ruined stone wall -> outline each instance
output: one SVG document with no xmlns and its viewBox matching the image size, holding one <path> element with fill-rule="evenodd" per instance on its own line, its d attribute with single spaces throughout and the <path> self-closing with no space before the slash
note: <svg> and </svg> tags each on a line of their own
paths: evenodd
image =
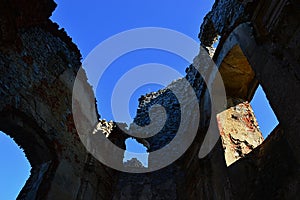
<svg viewBox="0 0 300 200">
<path fill-rule="evenodd" d="M 205 18 L 199 34 L 200 44 L 208 50 L 218 66 L 223 77 L 229 103 L 223 117 L 219 117 L 220 130 L 229 136 L 232 130 L 227 126 L 231 120 L 238 120 L 231 123 L 237 138 L 247 138 L 244 142 L 232 146 L 222 134 L 212 151 L 200 160 L 198 154 L 211 119 L 217 116 L 211 116 L 211 104 L 208 90 L 202 76 L 210 76 L 209 64 L 201 61 L 200 53 L 186 72 L 186 78 L 195 91 L 200 108 L 200 117 L 198 132 L 192 144 L 178 160 L 169 166 L 154 172 L 142 174 L 119 173 L 103 165 L 89 154 L 81 143 L 74 124 L 72 109 L 72 90 L 76 74 L 80 66 L 80 53 L 66 33 L 48 19 L 56 5 L 52 0 L 34 1 L 2 1 L 0 11 L 0 94 L 0 129 L 12 137 L 24 149 L 32 167 L 31 175 L 18 198 L 23 199 L 296 199 L 300 194 L 299 148 L 300 110 L 299 56 L 300 6 L 296 0 L 259 1 L 255 0 L 217 0 L 211 11 Z M 165 126 L 159 134 L 147 140 L 140 140 L 152 151 L 167 145 L 174 137 L 179 119 L 178 103 L 170 91 L 166 89 L 141 98 L 135 121 L 140 125 L 149 124 L 149 110 L 152 105 L 158 103 L 166 107 L 168 119 Z M 245 108 L 245 101 L 250 101 L 258 84 L 261 84 L 279 121 L 279 125 L 260 146 L 261 137 L 251 110 L 248 106 L 245 113 L 229 112 L 235 108 Z M 124 140 L 129 137 L 113 124 L 100 121 L 96 128 L 100 134 L 104 134 L 115 144 L 124 148 Z M 242 151 L 237 160 L 227 167 L 226 148 L 232 148 L 232 153 Z M 94 97 L 84 75 L 81 80 L 87 87 L 82 94 L 94 103 Z M 90 117 L 94 123 L 98 123 L 98 117 L 94 104 L 89 108 L 93 116 L 82 115 L 83 119 Z M 212 51 L 212 45 L 219 34 L 220 40 L 218 48 Z M 182 79 L 172 83 L 169 87 L 178 88 Z M 248 151 L 249 138 L 257 143 L 252 144 L 252 152 Z M 123 156 L 109 152 L 121 162 Z M 200 75 L 198 68 L 203 68 L 205 73 Z M 251 121 L 245 124 L 243 120 Z"/>
<path fill-rule="evenodd" d="M 224 149 L 224 154 L 227 166 L 228 166 L 235 162 L 249 153 L 263 142 L 263 137 L 260 131 L 259 126 L 256 119 L 250 103 L 246 102 L 243 102 L 235 106 L 233 106 L 217 115 L 218 122 L 218 126 L 220 131 L 220 135 L 222 140 L 222 145 Z"/>
<path fill-rule="evenodd" d="M 299 104 L 299 94 L 294 92 L 299 90 L 299 81 L 297 77 L 299 66 L 299 60 L 295 53 L 299 55 L 298 42 L 300 37 L 298 32 L 299 26 L 299 2 L 295 1 L 242 1 L 241 4 L 246 8 L 246 13 L 249 17 L 247 23 L 241 23 L 237 20 L 235 29 L 231 30 L 230 34 L 221 35 L 220 43 L 215 53 L 214 58 L 217 64 L 222 66 L 224 61 L 233 49 L 237 46 L 241 49 L 244 56 L 247 60 L 255 74 L 255 78 L 262 86 L 279 121 L 279 125 L 262 144 L 249 154 L 229 167 L 229 179 L 232 194 L 235 199 L 243 198 L 244 199 L 296 199 L 299 194 L 299 134 L 297 133 L 299 128 L 298 116 Z M 251 100 L 253 91 L 255 91 L 255 81 L 249 82 L 247 100 Z M 236 93 L 236 97 L 244 98 L 242 94 Z M 229 84 L 224 85 L 228 88 L 233 87 Z M 241 86 L 245 82 L 241 80 Z M 237 69 L 243 69 L 242 66 Z M 218 27 L 218 23 L 214 26 Z M 226 78 L 226 75 L 222 74 Z"/>
<path fill-rule="evenodd" d="M 166 122 L 162 129 L 154 136 L 145 139 L 148 143 L 148 153 L 164 147 L 170 143 L 178 132 L 180 123 L 187 123 L 192 120 L 193 114 L 196 108 L 190 97 L 196 95 L 198 104 L 201 108 L 200 120 L 197 125 L 198 131 L 193 143 L 184 155 L 178 160 L 169 166 L 154 172 L 143 174 L 135 174 L 121 173 L 117 189 L 114 194 L 114 199 L 199 199 L 230 198 L 230 193 L 229 186 L 226 185 L 226 180 L 224 174 L 226 168 L 222 145 L 220 139 L 219 141 L 211 154 L 201 161 L 198 157 L 198 154 L 210 122 L 210 116 L 211 108 L 209 103 L 210 99 L 204 80 L 194 65 L 205 64 L 196 58 L 194 64 L 190 66 L 186 69 L 187 74 L 185 78 L 181 79 L 175 81 L 165 88 L 157 92 L 153 92 L 142 96 L 139 100 L 139 107 L 137 111 L 137 115 L 134 120 L 138 125 L 143 126 L 151 124 L 150 114 L 154 122 L 161 121 L 161 113 L 157 112 L 151 113 L 151 107 L 157 104 L 161 105 L 165 108 L 167 116 Z M 184 137 L 181 142 L 177 144 L 177 148 L 167 154 L 160 156 L 160 160 L 153 160 L 150 153 L 148 165 L 154 165 L 177 151 L 183 146 Z M 173 92 L 175 87 L 182 93 L 177 95 L 185 97 L 181 105 Z M 195 94 L 186 94 L 190 91 L 181 83 L 186 79 L 188 83 L 193 89 Z M 182 113 L 180 113 L 185 110 L 189 110 L 188 117 L 181 122 Z M 192 125 L 187 125 L 188 128 L 192 128 Z M 182 108 L 186 106 L 190 108 Z M 190 130 L 185 130 L 186 133 Z"/>
<path fill-rule="evenodd" d="M 165 173 L 174 173 L 165 182 L 169 180 L 177 186 L 176 198 L 183 199 L 296 199 L 299 194 L 299 135 L 297 131 L 300 125 L 298 119 L 299 95 L 294 91 L 299 91 L 299 81 L 297 77 L 299 66 L 298 52 L 299 30 L 299 3 L 295 1 L 216 1 L 212 11 L 206 16 L 199 35 L 201 45 L 207 48 L 220 68 L 220 72 L 223 77 L 229 103 L 229 110 L 219 115 L 219 125 L 222 140 L 218 142 L 210 154 L 200 161 L 197 155 L 203 139 L 208 120 L 214 116 L 210 116 L 209 96 L 202 79 L 193 67 L 206 67 L 196 61 L 187 71 L 187 78 L 196 90 L 201 108 L 201 116 L 203 117 L 199 123 L 200 127 L 194 142 L 188 150 L 178 161 L 169 167 L 176 169 L 176 173 L 170 171 Z M 252 111 L 247 105 L 246 101 L 251 101 L 258 84 L 261 84 L 279 120 L 280 124 L 264 142 L 260 145 L 263 140 Z M 149 106 L 156 102 L 163 102 L 169 100 L 163 94 L 147 101 Z M 218 35 L 221 36 L 217 49 L 211 52 L 212 45 Z M 246 108 L 245 116 L 241 113 L 230 112 L 230 109 L 242 109 Z M 236 134 L 235 143 L 229 142 L 231 130 Z M 150 140 L 152 145 L 159 145 L 160 139 Z M 147 197 L 151 199 L 149 195 L 158 190 L 154 188 L 149 189 Z M 226 167 L 225 160 L 229 162 L 235 161 L 231 166 Z M 147 113 L 148 106 L 143 103 L 145 109 L 142 111 Z M 234 115 L 235 119 L 226 117 L 227 114 Z M 130 180 L 130 174 L 123 179 Z M 235 159 L 234 157 L 237 152 L 241 153 Z M 171 104 L 167 104 L 167 108 L 171 108 Z M 170 193 L 175 190 L 169 188 Z M 137 115 L 144 119 L 142 114 Z"/>
<path fill-rule="evenodd" d="M 72 115 L 72 90 L 75 77 L 80 65 L 80 54 L 77 48 L 63 30 L 58 30 L 58 26 L 48 19 L 55 7 L 55 3 L 51 1 L 33 1 L 1 1 L 0 16 L 1 25 L 0 40 L 0 95 L 0 129 L 12 137 L 23 148 L 32 168 L 30 177 L 19 195 L 18 199 L 107 199 L 111 195 L 113 180 L 113 171 L 95 161 L 86 151 L 80 141 L 75 128 Z"/>
</svg>

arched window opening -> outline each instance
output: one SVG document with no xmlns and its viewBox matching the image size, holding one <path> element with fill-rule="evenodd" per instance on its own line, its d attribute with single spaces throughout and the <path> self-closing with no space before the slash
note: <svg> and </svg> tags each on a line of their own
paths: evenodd
<svg viewBox="0 0 300 200">
<path fill-rule="evenodd" d="M 0 157 L 1 161 L 0 170 L 0 199 L 16 199 L 16 198 L 25 184 L 30 175 L 31 166 L 22 148 L 19 147 L 14 141 L 14 140 L 4 133 L 0 131 Z"/>
</svg>

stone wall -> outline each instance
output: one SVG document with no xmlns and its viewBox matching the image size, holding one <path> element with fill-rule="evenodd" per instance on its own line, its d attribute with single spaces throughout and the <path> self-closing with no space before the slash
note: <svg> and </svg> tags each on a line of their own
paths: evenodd
<svg viewBox="0 0 300 200">
<path fill-rule="evenodd" d="M 247 13 L 250 17 L 247 23 L 235 23 L 237 27 L 228 34 L 222 35 L 220 43 L 214 57 L 218 65 L 222 65 L 222 63 L 230 52 L 237 44 L 253 70 L 255 74 L 255 79 L 261 84 L 274 111 L 279 121 L 279 125 L 266 140 L 252 152 L 229 167 L 229 177 L 232 195 L 236 200 L 242 197 L 245 199 L 295 199 L 299 194 L 299 135 L 297 132 L 300 124 L 296 119 L 298 115 L 299 105 L 299 95 L 293 91 L 299 91 L 299 80 L 295 77 L 299 68 L 299 59 L 294 53 L 299 51 L 297 43 L 300 37 L 298 33 L 299 25 L 299 2 L 293 1 L 241 1 L 242 5 L 246 8 Z M 250 91 L 246 100 L 251 100 L 255 85 L 255 80 L 254 84 L 250 83 L 249 91 Z M 236 96 L 245 99 L 242 94 Z M 226 87 L 231 88 L 230 83 Z"/>
<path fill-rule="evenodd" d="M 58 30 L 58 25 L 53 23 L 48 19 L 55 7 L 55 3 L 51 1 L 2 1 L 0 11 L 1 30 L 0 35 L 0 96 L 0 129 L 10 136 L 23 148 L 32 168 L 30 177 L 17 199 L 106 199 L 111 196 L 115 173 L 110 169 L 97 162 L 88 154 L 80 141 L 75 128 L 72 115 L 72 91 L 74 79 L 81 64 L 80 61 L 81 57 L 77 48 L 63 30 Z"/>
<path fill-rule="evenodd" d="M 227 166 L 228 166 L 235 162 L 249 153 L 263 142 L 263 137 L 260 130 L 254 113 L 251 106 L 248 102 L 243 102 L 226 110 L 217 115 L 218 123 L 219 128 L 222 141 L 222 145 L 224 149 L 224 153 Z"/>
<path fill-rule="evenodd" d="M 55 7 L 53 0 L 5 1 L 0 9 L 0 95 L 0 129 L 9 135 L 24 149 L 32 167 L 30 177 L 18 198 L 23 199 L 296 199 L 300 194 L 300 148 L 299 144 L 300 116 L 300 90 L 299 41 L 300 25 L 299 2 L 295 0 L 260 1 L 256 0 L 217 0 L 202 24 L 199 36 L 201 46 L 206 48 L 219 68 L 223 78 L 229 104 L 224 107 L 225 112 L 219 115 L 218 120 L 221 136 L 212 150 L 208 155 L 200 159 L 198 155 L 210 121 L 218 116 L 212 116 L 210 96 L 203 78 L 211 75 L 209 65 L 202 61 L 200 53 L 186 70 L 186 79 L 193 88 L 200 108 L 200 117 L 197 134 L 189 148 L 176 162 L 158 171 L 141 174 L 134 174 L 117 172 L 103 165 L 87 152 L 80 140 L 74 122 L 72 110 L 72 90 L 76 75 L 80 67 L 80 54 L 76 46 L 63 30 L 48 19 Z M 184 93 L 187 88 L 180 88 L 183 78 L 172 83 L 165 89 L 141 97 L 135 122 L 140 125 L 148 125 L 150 107 L 158 103 L 166 108 L 167 122 L 162 130 L 157 135 L 147 139 L 138 139 L 151 151 L 161 148 L 174 139 L 179 120 L 180 106 L 171 91 L 176 88 Z M 251 100 L 258 84 L 261 84 L 279 121 L 279 125 L 263 143 L 253 113 L 246 102 Z M 83 73 L 81 80 L 85 88 L 82 94 L 91 103 L 89 116 L 80 106 L 78 112 L 83 114 L 81 118 L 94 123 L 98 134 L 103 134 L 115 144 L 124 149 L 125 141 L 129 136 L 121 131 L 114 122 L 99 121 L 95 105 L 94 95 Z M 102 148 L 121 163 L 123 156 Z M 218 35 L 220 39 L 217 49 L 211 49 Z M 234 130 L 234 145 L 227 140 L 232 134 Z M 246 113 L 231 110 L 245 108 Z M 191 103 L 186 103 L 188 110 L 193 110 L 188 106 L 196 106 Z M 153 112 L 153 116 L 160 118 L 161 114 Z M 242 152 L 237 157 L 231 158 L 237 152 Z M 188 116 L 184 124 L 192 121 Z M 197 72 L 201 67 L 203 74 Z"/>
</svg>

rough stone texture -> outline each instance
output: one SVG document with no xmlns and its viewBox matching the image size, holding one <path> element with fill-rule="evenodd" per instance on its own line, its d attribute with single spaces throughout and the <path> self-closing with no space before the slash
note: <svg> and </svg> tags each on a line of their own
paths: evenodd
<svg viewBox="0 0 300 200">
<path fill-rule="evenodd" d="M 231 49 L 223 60 L 219 70 L 222 76 L 224 83 L 226 87 L 226 93 L 228 97 L 236 98 L 251 99 L 251 95 L 254 93 L 253 88 L 257 83 L 255 78 L 255 74 L 250 65 L 247 59 L 238 45 L 236 45 Z"/>
<path fill-rule="evenodd" d="M 255 73 L 255 77 L 262 86 L 273 109 L 279 120 L 279 127 L 275 129 L 265 142 L 252 152 L 229 167 L 229 178 L 231 186 L 231 192 L 234 199 L 239 199 L 242 195 L 244 199 L 296 199 L 299 195 L 300 189 L 299 180 L 299 136 L 298 132 L 300 124 L 298 120 L 299 104 L 299 95 L 294 91 L 299 91 L 300 87 L 299 81 L 296 77 L 298 73 L 299 65 L 299 59 L 294 53 L 299 54 L 299 46 L 297 42 L 299 39 L 299 2 L 295 1 L 242 1 L 243 6 L 245 6 L 247 13 L 250 17 L 247 23 L 238 23 L 236 27 L 230 34 L 222 36 L 220 44 L 214 56 L 217 64 L 221 65 L 224 59 L 235 46 L 238 45 Z M 248 101 L 254 95 L 248 94 Z M 249 87 L 251 92 L 251 87 L 256 88 L 255 84 Z"/>
<path fill-rule="evenodd" d="M 176 172 L 173 166 L 169 166 L 161 170 L 155 172 L 144 174 L 133 174 L 123 173 L 119 176 L 118 183 L 113 194 L 113 199 L 144 199 L 148 200 L 157 199 L 178 199 L 176 189 L 178 187 L 177 182 L 181 181 L 176 179 Z"/>
<path fill-rule="evenodd" d="M 119 173 L 103 165 L 88 153 L 80 141 L 73 121 L 72 104 L 72 87 L 80 65 L 80 53 L 66 33 L 48 19 L 56 4 L 51 0 L 38 1 L 34 0 L 26 1 L 2 0 L 0 11 L 0 129 L 12 137 L 24 149 L 32 167 L 31 175 L 19 195 L 18 199 L 297 199 L 300 195 L 300 147 L 299 143 L 300 117 L 300 68 L 299 48 L 300 34 L 300 6 L 297 0 L 238 0 L 217 0 L 211 11 L 205 18 L 199 34 L 201 45 L 210 51 L 223 77 L 229 103 L 228 107 L 246 108 L 248 114 L 251 109 L 241 102 L 250 101 L 258 84 L 261 84 L 279 121 L 279 125 L 261 145 L 257 146 L 261 138 L 253 115 L 245 117 L 243 113 L 233 115 L 225 111 L 224 117 L 218 117 L 221 131 L 232 134 L 227 122 L 231 120 L 234 129 L 234 139 L 246 141 L 256 148 L 250 152 L 244 141 L 233 146 L 227 141 L 228 137 L 220 138 L 214 148 L 206 157 L 199 159 L 198 154 L 210 120 L 217 116 L 211 116 L 209 93 L 202 77 L 211 77 L 209 64 L 201 61 L 201 51 L 187 71 L 186 78 L 195 91 L 200 108 L 200 118 L 198 132 L 193 142 L 186 152 L 174 163 L 158 171 L 144 174 Z M 150 151 L 168 144 L 174 137 L 178 119 L 178 104 L 168 88 L 141 98 L 138 114 L 135 121 L 141 125 L 149 123 L 149 109 L 155 102 L 165 106 L 167 111 L 167 122 L 161 133 L 146 140 L 139 139 Z M 119 147 L 125 148 L 125 141 L 129 136 L 122 132 L 114 122 L 100 121 L 96 110 L 94 96 L 83 72 L 80 81 L 85 84 L 82 94 L 90 104 L 89 109 L 91 116 L 79 106 L 78 111 L 83 119 L 95 126 L 97 132 L 93 135 L 103 134 Z M 233 152 L 242 150 L 243 157 L 227 167 L 224 152 L 231 146 Z M 123 162 L 123 155 L 117 155 L 104 147 L 97 147 L 98 151 L 104 150 L 116 157 L 119 162 Z M 215 51 L 209 50 L 219 34 L 220 41 Z M 176 88 L 182 79 L 169 85 Z M 203 68 L 203 75 L 196 71 Z"/>
<path fill-rule="evenodd" d="M 235 0 L 216 0 L 211 11 L 205 16 L 203 23 L 200 30 L 199 36 L 198 36 L 200 40 L 202 45 L 206 47 L 210 47 L 216 40 L 217 36 L 226 36 L 239 24 L 243 22 L 247 22 L 249 20 L 249 16 L 247 12 L 246 13 L 246 8 L 242 4 Z"/>
<path fill-rule="evenodd" d="M 224 149 L 225 158 L 227 167 L 250 152 L 263 142 L 263 137 L 260 131 L 253 111 L 250 104 L 248 102 L 244 102 L 237 105 L 228 109 L 228 110 L 224 111 L 217 116 L 219 129 L 220 129 L 220 133 L 222 141 L 222 145 Z"/>
<path fill-rule="evenodd" d="M 124 162 L 124 166 L 127 167 L 138 168 L 142 168 L 144 167 L 142 163 L 136 158 L 131 158 L 133 159 L 127 160 L 128 161 Z"/>
<path fill-rule="evenodd" d="M 72 88 L 75 76 L 81 64 L 79 51 L 67 35 L 48 19 L 56 4 L 52 1 L 35 1 L 2 1 L 0 16 L 1 22 L 0 55 L 0 73 L 1 77 L 0 84 L 0 129 L 13 138 L 23 148 L 32 168 L 30 177 L 17 198 L 22 199 L 106 199 L 111 196 L 114 179 L 112 170 L 93 160 L 79 140 L 73 121 L 71 104 L 72 96 Z"/>
</svg>

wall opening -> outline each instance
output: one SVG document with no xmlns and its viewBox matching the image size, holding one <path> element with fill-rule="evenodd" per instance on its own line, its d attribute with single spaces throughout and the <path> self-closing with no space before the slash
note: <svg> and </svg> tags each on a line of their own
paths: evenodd
<svg viewBox="0 0 300 200">
<path fill-rule="evenodd" d="M 221 37 L 222 36 L 218 35 L 217 36 L 213 42 L 212 48 L 213 47 L 215 49 L 218 47 Z"/>
<path fill-rule="evenodd" d="M 256 78 L 255 73 L 239 45 L 235 45 L 230 49 L 220 65 L 219 70 L 223 80 L 226 91 L 228 105 L 226 110 L 218 114 L 217 117 L 226 162 L 227 166 L 232 164 L 249 153 L 263 142 L 264 138 L 266 138 L 276 126 L 278 122 L 273 111 L 270 106 L 266 97 Z"/>
<path fill-rule="evenodd" d="M 126 150 L 124 154 L 123 164 L 126 166 L 131 167 L 148 167 L 148 159 L 149 153 L 147 153 L 147 149 L 145 146 L 134 139 L 133 138 L 129 138 L 125 140 Z"/>
<path fill-rule="evenodd" d="M 276 116 L 273 111 L 265 94 L 261 86 L 259 86 L 256 91 L 251 103 L 253 109 L 257 120 L 259 125 L 260 130 L 262 133 L 264 138 L 268 138 L 267 137 L 275 128 L 278 124 L 279 123 Z"/>
<path fill-rule="evenodd" d="M 17 110 L 13 109 L 9 109 L 0 112 L 0 130 L 12 138 L 13 138 L 12 143 L 15 144 L 17 149 L 20 149 L 16 144 L 20 145 L 23 149 L 31 167 L 30 176 L 24 185 L 25 179 L 21 186 L 24 186 L 20 192 L 18 195 L 18 199 L 35 199 L 39 189 L 43 190 L 48 188 L 50 184 L 43 184 L 44 181 L 48 179 L 52 179 L 54 175 L 54 171 L 56 168 L 57 159 L 54 147 L 50 140 L 45 137 L 46 133 L 41 129 L 35 121 L 27 115 Z M 15 174 L 12 178 L 18 178 L 16 172 L 22 168 L 15 163 L 14 162 L 11 168 L 14 170 Z M 12 155 L 8 158 L 14 158 L 14 155 Z M 8 198 L 0 198 L 1 199 L 10 199 Z M 53 172 L 47 171 L 49 170 L 53 170 Z M 48 175 L 44 177 L 45 173 Z M 2 152 L 8 153 L 3 150 Z M 6 189 L 9 186 L 5 186 Z M 1 162 L 1 167 L 3 166 Z"/>
<path fill-rule="evenodd" d="M 31 166 L 24 152 L 24 150 L 15 143 L 14 140 L 4 133 L 0 131 L 0 158 L 1 162 L 0 169 L 0 199 L 16 199 L 16 198 L 25 184 L 30 175 Z"/>
</svg>

